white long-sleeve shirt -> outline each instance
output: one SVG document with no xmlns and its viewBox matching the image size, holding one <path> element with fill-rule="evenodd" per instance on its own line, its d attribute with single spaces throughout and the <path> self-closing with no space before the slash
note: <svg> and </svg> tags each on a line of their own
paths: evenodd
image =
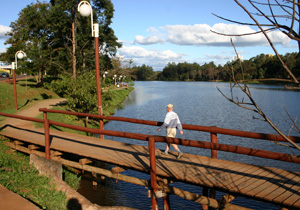
<svg viewBox="0 0 300 210">
<path fill-rule="evenodd" d="M 171 111 L 167 113 L 163 124 L 160 128 L 168 127 L 169 128 L 178 128 L 181 132 L 182 130 L 182 126 L 178 116 L 174 111 Z"/>
</svg>

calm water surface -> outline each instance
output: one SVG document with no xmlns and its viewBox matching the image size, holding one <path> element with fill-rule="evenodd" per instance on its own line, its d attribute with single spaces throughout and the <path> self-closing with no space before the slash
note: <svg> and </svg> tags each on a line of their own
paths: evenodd
<svg viewBox="0 0 300 210">
<path fill-rule="evenodd" d="M 174 111 L 178 113 L 180 119 L 183 124 L 190 124 L 206 126 L 214 126 L 231 129 L 267 133 L 275 133 L 271 127 L 259 117 L 256 113 L 239 107 L 230 102 L 221 95 L 216 86 L 225 94 L 230 97 L 230 92 L 229 83 L 199 82 L 164 82 L 152 81 L 150 82 L 135 82 L 135 89 L 126 100 L 122 109 L 116 111 L 115 116 L 119 116 L 156 121 L 163 121 L 166 113 L 166 105 L 170 103 L 174 104 Z M 288 119 L 284 108 L 295 118 L 300 114 L 299 104 L 300 100 L 300 92 L 296 91 L 286 91 L 282 86 L 272 85 L 249 85 L 253 97 L 264 112 L 274 123 L 278 127 L 287 134 L 298 135 L 290 131 L 290 126 L 285 119 Z M 89 181 L 83 180 L 78 191 L 93 202 L 102 205 L 126 206 L 141 209 L 151 209 L 151 201 L 147 196 L 147 190 L 143 187 L 115 180 L 107 179 L 104 183 L 100 184 L 97 189 L 92 189 Z M 218 143 L 222 143 L 269 150 L 287 153 L 292 151 L 286 147 L 281 147 L 270 142 L 222 135 L 218 135 Z M 239 161 L 245 163 L 281 168 L 287 170 L 300 171 L 299 166 L 282 162 L 223 152 L 218 152 L 218 158 L 222 159 Z M 165 131 L 157 132 L 157 127 L 142 125 L 138 125 L 122 122 L 110 122 L 105 125 L 106 130 L 126 131 L 137 133 L 160 135 L 164 135 Z M 279 207 L 239 197 L 234 200 L 234 204 L 256 209 L 280 209 Z M 171 209 L 201 209 L 201 205 L 180 198 L 176 196 L 170 196 L 171 204 Z M 191 131 L 186 130 L 181 138 L 205 141 L 210 141 L 210 133 Z M 210 156 L 210 150 L 180 146 L 183 152 L 207 156 Z M 174 186 L 196 193 L 202 194 L 202 188 L 180 183 L 175 183 Z M 136 140 L 113 137 L 106 136 L 106 139 L 147 146 L 146 142 Z M 148 175 L 130 170 L 127 170 L 124 174 L 146 179 L 150 179 Z M 248 101 L 245 95 L 241 94 L 236 87 L 233 94 L 241 100 Z M 156 146 L 161 149 L 164 149 L 165 145 L 157 142 Z M 217 193 L 217 199 L 223 195 L 223 193 Z"/>
</svg>

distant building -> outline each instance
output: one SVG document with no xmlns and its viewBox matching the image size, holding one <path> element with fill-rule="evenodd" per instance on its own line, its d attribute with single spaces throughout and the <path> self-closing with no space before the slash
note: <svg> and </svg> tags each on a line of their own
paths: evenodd
<svg viewBox="0 0 300 210">
<path fill-rule="evenodd" d="M 0 67 L 4 66 L 8 66 L 10 64 L 6 63 L 8 62 L 0 61 Z"/>
<path fill-rule="evenodd" d="M 0 61 L 0 69 L 3 71 L 10 73 L 11 68 L 11 64 L 8 63 L 3 61 Z"/>
<path fill-rule="evenodd" d="M 243 56 L 241 55 L 237 55 L 239 56 L 234 56 L 233 59 L 233 61 L 235 61 L 239 58 L 242 62 L 243 60 Z"/>
</svg>

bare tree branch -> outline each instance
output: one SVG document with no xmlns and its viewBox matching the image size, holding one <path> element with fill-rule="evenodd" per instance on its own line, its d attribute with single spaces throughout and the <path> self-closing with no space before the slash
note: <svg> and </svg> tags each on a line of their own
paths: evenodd
<svg viewBox="0 0 300 210">
<path fill-rule="evenodd" d="M 256 24 L 260 29 L 268 41 L 269 43 L 276 55 L 279 60 L 284 68 L 287 72 L 292 78 L 294 82 L 294 83 L 299 84 L 299 82 L 294 75 L 286 65 L 281 58 L 273 44 L 269 37 L 265 31 L 259 23 L 249 12 L 243 5 L 242 6 L 238 0 L 234 0 L 240 7 L 244 9 L 244 10 L 249 16 Z"/>
<path fill-rule="evenodd" d="M 256 26 L 256 24 L 250 23 L 245 23 L 241 22 L 228 19 L 225 18 L 217 15 L 213 13 L 211 14 L 221 19 L 229 22 L 238 24 L 242 25 L 255 26 Z M 270 27 L 275 25 L 272 24 L 262 24 L 262 26 Z"/>
<path fill-rule="evenodd" d="M 221 33 L 211 30 L 210 31 L 212 32 L 219 35 L 228 36 L 242 36 L 253 35 L 263 33 L 260 31 L 255 32 L 251 33 L 239 34 L 227 34 Z M 265 31 L 271 31 L 277 29 L 277 27 L 273 27 L 275 28 L 266 29 Z"/>
<path fill-rule="evenodd" d="M 232 76 L 233 75 L 234 86 L 230 86 L 231 95 L 231 99 L 226 96 L 217 86 L 218 91 L 228 100 L 233 103 L 240 107 L 253 111 L 257 113 L 264 118 L 267 123 L 280 135 L 288 142 L 294 147 L 300 151 L 300 146 L 298 145 L 287 137 L 265 114 L 255 101 L 252 96 L 249 88 L 245 83 L 243 88 L 236 80 L 233 72 Z M 245 94 L 250 101 L 250 103 L 246 103 L 246 104 L 251 106 L 255 108 L 252 108 L 245 106 L 244 107 L 245 103 L 243 103 L 239 102 L 239 99 L 234 100 L 233 88 L 235 85 L 239 87 L 241 91 Z M 238 55 L 236 49 L 233 42 L 231 42 L 233 46 L 235 52 L 238 57 Z M 233 66 L 232 69 L 233 71 Z"/>
</svg>

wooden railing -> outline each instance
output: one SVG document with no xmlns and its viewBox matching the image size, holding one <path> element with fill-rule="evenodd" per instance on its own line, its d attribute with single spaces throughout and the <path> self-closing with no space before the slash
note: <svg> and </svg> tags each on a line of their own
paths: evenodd
<svg viewBox="0 0 300 210">
<path fill-rule="evenodd" d="M 287 142 L 284 138 L 279 135 L 250 132 L 220 128 L 213 126 L 203 126 L 183 124 L 182 127 L 187 130 L 193 130 L 205 132 L 209 132 L 211 135 L 211 142 L 202 141 L 176 138 L 165 137 L 161 136 L 155 136 L 155 142 L 162 142 L 173 143 L 186 146 L 202 148 L 211 149 L 212 158 L 217 158 L 217 150 L 258 157 L 278 160 L 297 163 L 300 163 L 300 160 L 297 156 L 288 154 L 281 153 L 258 149 L 249 148 L 224 144 L 217 144 L 217 134 L 221 134 L 235 136 L 251 138 L 258 139 L 276 141 Z M 56 113 L 73 115 L 85 117 L 89 117 L 97 119 L 106 120 L 110 120 L 127 122 L 131 123 L 148 125 L 155 126 L 160 126 L 163 122 L 145 120 L 129 118 L 110 116 L 102 116 L 91 114 L 73 112 L 57 110 L 53 110 L 41 108 L 40 111 L 44 113 L 44 120 L 46 123 L 47 119 L 46 113 Z M 125 132 L 105 130 L 94 129 L 71 125 L 53 121 L 49 121 L 49 124 L 60 126 L 77 130 L 98 134 L 121 137 L 141 140 L 148 141 L 149 135 Z M 296 137 L 290 136 L 289 138 L 296 143 L 300 143 L 300 137 Z"/>
<path fill-rule="evenodd" d="M 73 125 L 50 120 L 47 117 L 47 113 L 56 113 L 74 115 L 84 117 L 88 117 L 103 120 L 110 120 L 155 126 L 160 126 L 163 122 L 145 120 L 111 116 L 101 116 L 92 114 L 72 112 L 66 111 L 45 109 L 44 107 L 38 110 L 42 112 L 44 119 L 40 119 L 15 115 L 0 112 L 0 115 L 14 118 L 36 122 L 44 124 L 45 136 L 45 150 L 46 158 L 50 160 L 50 143 L 49 139 L 50 133 L 49 127 L 52 125 L 59 126 L 76 130 L 95 134 L 113 136 L 148 141 L 150 161 L 150 168 L 151 186 L 152 194 L 154 195 L 157 189 L 156 174 L 155 142 L 164 142 L 177 144 L 192 147 L 211 149 L 211 158 L 217 158 L 217 150 L 241 154 L 289 162 L 300 164 L 300 158 L 294 155 L 281 153 L 258 149 L 244 147 L 217 143 L 217 134 L 221 134 L 235 136 L 257 139 L 265 140 L 286 142 L 286 140 L 279 135 L 269 134 L 250 132 L 220 128 L 212 126 L 203 126 L 183 124 L 182 127 L 186 130 L 192 130 L 205 132 L 209 132 L 211 137 L 211 142 L 192 140 L 188 139 L 174 138 L 154 135 L 152 136 L 143 134 L 99 129 L 89 128 Z M 288 136 L 294 143 L 300 143 L 300 137 Z M 157 201 L 152 195 L 152 208 L 155 209 L 157 206 Z M 165 198 L 163 202 L 167 202 Z"/>
<path fill-rule="evenodd" d="M 209 132 L 211 135 L 211 142 L 202 141 L 177 138 L 173 138 L 161 136 L 150 136 L 155 138 L 155 142 L 162 142 L 173 143 L 186 146 L 208 149 L 212 150 L 212 158 L 217 158 L 216 150 L 252 156 L 296 163 L 300 163 L 300 158 L 294 155 L 287 154 L 263 150 L 231 145 L 217 143 L 217 134 L 221 134 L 235 136 L 258 139 L 285 142 L 287 141 L 279 135 L 250 132 L 220 128 L 212 126 L 203 126 L 183 124 L 183 129 L 200 131 L 205 132 Z M 43 112 L 44 119 L 40 119 L 16 115 L 0 112 L 0 115 L 34 122 L 43 123 L 45 130 L 45 151 L 48 159 L 50 156 L 49 147 L 49 126 L 52 125 L 59 126 L 76 130 L 95 134 L 113 136 L 148 141 L 149 135 L 144 134 L 107 130 L 102 130 L 67 124 L 47 119 L 47 113 L 56 113 L 74 115 L 78 116 L 95 118 L 95 119 L 120 121 L 138 124 L 142 124 L 156 126 L 160 126 L 163 122 L 145 120 L 129 118 L 109 116 L 101 116 L 92 114 L 46 109 L 42 108 L 38 110 Z M 300 143 L 300 137 L 289 136 L 290 139 L 296 143 Z"/>
</svg>

